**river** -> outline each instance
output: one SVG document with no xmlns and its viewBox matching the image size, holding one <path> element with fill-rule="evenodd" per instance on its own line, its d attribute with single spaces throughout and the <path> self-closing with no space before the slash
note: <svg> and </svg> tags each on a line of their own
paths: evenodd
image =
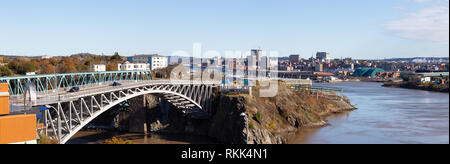
<svg viewBox="0 0 450 164">
<path fill-rule="evenodd" d="M 362 82 L 349 82 L 347 83 L 338 83 L 314 84 L 318 86 L 337 87 L 344 89 L 345 94 L 358 109 L 355 111 L 337 115 L 327 118 L 331 125 L 326 127 L 314 129 L 301 130 L 291 142 L 303 144 L 449 144 L 449 93 L 443 93 L 397 88 L 391 88 L 381 87 L 382 83 Z"/>
</svg>

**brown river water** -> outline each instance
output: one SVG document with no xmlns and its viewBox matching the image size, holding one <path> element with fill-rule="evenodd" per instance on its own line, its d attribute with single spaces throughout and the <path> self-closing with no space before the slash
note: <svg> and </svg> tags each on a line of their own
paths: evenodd
<svg viewBox="0 0 450 164">
<path fill-rule="evenodd" d="M 449 144 L 449 94 L 417 90 L 397 88 L 384 88 L 381 83 L 361 82 L 349 82 L 345 83 L 313 84 L 319 86 L 338 87 L 344 89 L 344 93 L 358 109 L 356 111 L 335 115 L 327 118 L 331 125 L 326 127 L 302 130 L 298 134 L 292 135 L 288 138 L 290 143 L 295 144 Z M 202 144 L 215 143 L 210 139 L 205 137 L 158 134 L 154 134 L 146 136 L 139 134 L 122 134 L 106 132 L 80 132 L 68 143 L 99 143 L 113 136 L 130 139 L 133 143 L 144 144 Z"/>
<path fill-rule="evenodd" d="M 350 98 L 352 104 L 356 106 L 359 110 L 343 114 L 336 115 L 328 118 L 328 120 L 331 125 L 323 128 L 305 130 L 298 135 L 294 143 L 309 144 L 449 144 L 449 94 L 417 90 L 398 88 L 391 88 L 381 87 L 382 83 L 359 82 L 344 83 L 316 84 L 322 86 L 339 87 L 344 89 L 345 95 Z"/>
</svg>

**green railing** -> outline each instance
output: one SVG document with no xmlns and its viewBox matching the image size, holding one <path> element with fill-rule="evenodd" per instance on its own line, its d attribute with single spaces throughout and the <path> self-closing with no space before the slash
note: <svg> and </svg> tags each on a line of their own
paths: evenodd
<svg viewBox="0 0 450 164">
<path fill-rule="evenodd" d="M 128 80 L 151 80 L 152 78 L 151 71 L 147 70 L 143 70 L 141 71 L 119 71 L 97 72 L 72 73 L 58 74 L 33 75 L 29 76 L 22 76 L 0 77 L 0 83 L 9 83 L 9 91 L 10 95 L 16 95 L 23 94 L 26 89 L 26 85 L 29 83 L 36 87 L 36 92 L 45 92 L 53 90 L 57 90 L 63 88 L 69 88 L 75 86 L 79 86 L 109 82 Z"/>
<path fill-rule="evenodd" d="M 295 85 L 291 85 L 290 88 L 291 89 L 298 91 L 298 92 L 307 93 L 311 96 L 313 96 L 319 99 L 319 97 L 323 98 L 341 100 L 341 102 L 344 98 L 344 91 L 342 88 L 328 87 L 309 86 Z"/>
</svg>

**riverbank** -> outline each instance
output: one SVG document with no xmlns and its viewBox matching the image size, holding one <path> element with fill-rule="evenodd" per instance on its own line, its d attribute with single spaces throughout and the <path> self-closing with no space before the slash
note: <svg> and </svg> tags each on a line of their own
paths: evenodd
<svg viewBox="0 0 450 164">
<path fill-rule="evenodd" d="M 302 130 L 288 138 L 289 143 L 296 144 L 449 144 L 449 94 L 444 93 L 410 89 L 382 87 L 382 83 L 364 82 L 355 82 L 353 83 L 327 83 L 315 84 L 316 86 L 344 88 L 345 94 L 358 109 L 351 112 L 344 112 L 340 114 L 334 114 L 327 117 L 328 122 L 332 125 L 319 128 L 310 128 Z"/>
<path fill-rule="evenodd" d="M 412 89 L 429 91 L 436 92 L 449 93 L 449 85 L 434 84 L 428 83 L 410 82 L 384 82 L 383 87 L 395 88 L 399 88 Z"/>
<path fill-rule="evenodd" d="M 355 82 L 368 82 L 383 83 L 382 87 L 395 88 L 413 89 L 420 90 L 436 92 L 449 93 L 449 85 L 447 84 L 444 85 L 440 84 L 427 83 L 415 82 L 406 82 L 401 79 L 386 79 L 370 78 L 358 77 L 360 78 L 356 78 L 345 80 L 337 80 L 324 82 L 322 81 L 316 83 L 334 83 Z"/>
</svg>

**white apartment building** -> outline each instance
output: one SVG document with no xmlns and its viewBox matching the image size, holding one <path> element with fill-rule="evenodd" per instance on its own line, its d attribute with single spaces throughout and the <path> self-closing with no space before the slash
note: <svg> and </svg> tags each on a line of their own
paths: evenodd
<svg viewBox="0 0 450 164">
<path fill-rule="evenodd" d="M 150 70 L 152 70 L 164 68 L 168 67 L 168 63 L 169 63 L 168 57 L 154 54 L 155 55 L 137 55 L 130 57 L 128 57 L 128 61 L 132 63 L 146 63 L 150 64 Z"/>
<path fill-rule="evenodd" d="M 106 65 L 102 64 L 95 64 L 91 65 L 91 71 L 96 72 L 102 72 L 106 71 Z"/>
<path fill-rule="evenodd" d="M 320 60 L 320 62 L 330 62 L 331 58 L 330 57 L 330 53 L 326 52 L 317 52 L 316 57 L 316 58 Z"/>
<path fill-rule="evenodd" d="M 50 59 L 54 57 L 52 56 L 44 55 L 39 58 L 43 59 Z"/>
<path fill-rule="evenodd" d="M 125 71 L 142 70 L 150 70 L 150 64 L 148 63 L 131 63 L 127 61 L 128 62 L 121 63 L 123 64 L 118 64 L 118 71 Z"/>
</svg>

